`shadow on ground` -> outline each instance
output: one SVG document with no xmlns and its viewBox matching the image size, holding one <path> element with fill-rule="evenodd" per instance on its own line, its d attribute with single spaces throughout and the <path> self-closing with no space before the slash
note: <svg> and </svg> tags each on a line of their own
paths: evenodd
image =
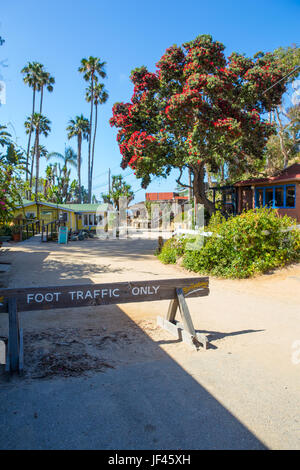
<svg viewBox="0 0 300 470">
<path fill-rule="evenodd" d="M 77 242 L 70 242 L 67 246 L 60 245 L 59 247 L 62 252 L 66 252 L 71 248 L 73 253 L 77 252 L 83 254 L 85 253 L 90 254 L 92 249 L 96 256 L 115 258 L 142 259 L 154 254 L 154 252 L 157 247 L 158 243 L 156 239 L 118 239 L 100 240 L 95 238 Z M 46 244 L 47 248 L 48 249 L 52 250 L 57 247 L 57 243 L 50 242 Z"/>
<path fill-rule="evenodd" d="M 247 330 L 243 330 L 230 332 L 222 332 L 203 330 L 197 330 L 197 332 L 202 333 L 206 335 L 210 343 L 209 342 L 209 347 L 212 349 L 217 349 L 216 345 L 213 344 L 213 342 L 229 337 L 242 335 L 246 334 L 262 332 L 266 330 L 262 329 L 256 330 L 248 329 Z"/>
<path fill-rule="evenodd" d="M 1 378 L 0 407 L 0 449 L 134 449 L 265 449 L 264 445 L 231 413 L 162 349 L 156 341 L 152 339 L 116 305 L 81 309 L 69 309 L 45 312 L 28 312 L 22 314 L 25 342 L 25 378 L 14 377 L 7 384 Z M 230 334 L 241 334 L 246 332 L 234 332 Z M 33 322 L 30 315 L 36 315 Z M 217 336 L 218 332 L 209 332 Z M 168 333 L 164 333 L 168 341 Z"/>
</svg>

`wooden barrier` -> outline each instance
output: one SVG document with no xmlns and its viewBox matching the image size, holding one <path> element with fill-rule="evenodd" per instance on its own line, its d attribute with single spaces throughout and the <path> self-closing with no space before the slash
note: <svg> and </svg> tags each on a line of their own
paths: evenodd
<svg viewBox="0 0 300 470">
<path fill-rule="evenodd" d="M 150 301 L 154 301 L 170 299 L 171 301 L 166 318 L 158 317 L 157 321 L 159 325 L 167 330 L 193 347 L 198 348 L 201 343 L 206 350 L 208 342 L 206 336 L 195 332 L 193 324 L 185 298 L 192 297 L 207 296 L 209 292 L 209 277 L 173 279 L 111 283 L 46 287 L 36 287 L 12 289 L 0 289 L 0 312 L 9 312 L 9 332 L 6 367 L 7 372 L 23 371 L 23 340 L 22 331 L 19 326 L 18 312 L 62 308 L 68 308 Z M 182 323 L 175 320 L 176 311 L 179 307 Z"/>
</svg>

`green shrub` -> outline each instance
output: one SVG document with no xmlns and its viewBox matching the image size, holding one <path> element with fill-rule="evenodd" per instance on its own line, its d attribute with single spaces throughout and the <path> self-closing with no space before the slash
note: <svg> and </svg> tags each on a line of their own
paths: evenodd
<svg viewBox="0 0 300 470">
<path fill-rule="evenodd" d="M 11 236 L 12 233 L 12 229 L 10 225 L 8 224 L 4 224 L 0 225 L 0 236 Z"/>
<path fill-rule="evenodd" d="M 205 240 L 204 246 L 199 250 L 186 250 L 182 264 L 188 269 L 196 272 L 229 278 L 246 278 L 258 273 L 263 273 L 278 267 L 282 267 L 300 259 L 300 232 L 292 228 L 296 221 L 286 216 L 279 218 L 273 209 L 262 208 L 245 212 L 238 216 L 232 216 L 226 222 L 218 213 L 211 218 L 208 230 L 214 234 Z"/>
<path fill-rule="evenodd" d="M 165 264 L 175 264 L 178 258 L 184 255 L 185 248 L 187 241 L 188 243 L 192 239 L 181 236 L 179 237 L 173 237 L 169 239 L 165 242 L 163 246 L 160 254 L 158 254 L 158 258 Z"/>
</svg>

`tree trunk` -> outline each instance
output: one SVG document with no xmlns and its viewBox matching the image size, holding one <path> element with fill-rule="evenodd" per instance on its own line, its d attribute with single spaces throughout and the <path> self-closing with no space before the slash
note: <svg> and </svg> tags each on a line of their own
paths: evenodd
<svg viewBox="0 0 300 470">
<path fill-rule="evenodd" d="M 95 106 L 95 122 L 94 131 L 93 142 L 92 151 L 91 168 L 91 173 L 90 175 L 91 181 L 90 185 L 91 189 L 91 195 L 92 193 L 92 183 L 93 171 L 94 159 L 95 143 L 97 127 L 97 107 L 97 103 Z"/>
<path fill-rule="evenodd" d="M 192 193 L 192 181 L 191 174 L 191 170 L 189 167 L 188 172 L 189 183 L 188 194 L 189 202 L 191 201 L 193 196 Z"/>
<path fill-rule="evenodd" d="M 77 171 L 78 177 L 79 195 L 79 201 L 80 205 L 82 203 L 81 192 L 81 149 L 82 139 L 82 135 L 80 132 L 78 135 L 78 143 L 77 162 Z"/>
<path fill-rule="evenodd" d="M 209 169 L 208 171 L 208 167 L 206 164 L 205 169 L 206 173 L 209 187 L 213 186 L 212 185 L 211 175 Z"/>
<path fill-rule="evenodd" d="M 39 214 L 38 197 L 38 193 L 39 175 L 39 126 L 37 126 L 36 133 L 36 153 L 35 151 L 36 157 L 36 172 L 35 191 L 35 200 L 37 204 L 37 217 L 39 220 Z"/>
<path fill-rule="evenodd" d="M 30 198 L 31 198 L 33 182 L 33 175 L 34 161 L 36 153 L 37 145 L 36 138 L 37 140 L 37 136 L 36 134 L 34 147 L 33 151 L 31 164 L 30 179 Z"/>
<path fill-rule="evenodd" d="M 283 168 L 286 169 L 288 165 L 289 156 L 287 151 L 285 147 L 284 140 L 284 128 L 281 121 L 278 110 L 276 107 L 276 115 L 278 120 L 279 126 L 279 135 L 280 145 L 283 156 Z"/>
<path fill-rule="evenodd" d="M 204 180 L 205 170 L 204 164 L 203 163 L 198 166 L 193 167 L 192 169 L 194 177 L 193 180 L 193 191 L 196 203 L 203 204 L 204 206 L 208 211 L 211 216 L 215 211 L 215 207 L 213 203 L 206 197 Z"/>
<path fill-rule="evenodd" d="M 33 91 L 33 103 L 31 119 L 31 124 L 29 134 L 27 151 L 26 162 L 26 181 L 28 181 L 28 172 L 29 162 L 30 146 L 31 142 L 32 126 L 33 117 L 35 110 L 35 95 L 36 91 L 34 86 Z"/>
<path fill-rule="evenodd" d="M 94 84 L 94 77 L 92 73 L 91 80 L 91 102 L 90 123 L 89 135 L 88 156 L 88 200 L 90 204 L 91 202 L 91 152 L 91 144 L 92 128 L 93 108 L 94 102 L 93 104 L 94 98 L 93 88 Z"/>
<path fill-rule="evenodd" d="M 41 88 L 41 93 L 40 108 L 40 114 L 42 114 L 42 110 L 43 98 L 43 85 Z"/>
<path fill-rule="evenodd" d="M 222 164 L 221 167 L 221 184 L 223 187 L 225 180 L 224 174 L 225 174 L 224 168 L 224 164 Z"/>
</svg>

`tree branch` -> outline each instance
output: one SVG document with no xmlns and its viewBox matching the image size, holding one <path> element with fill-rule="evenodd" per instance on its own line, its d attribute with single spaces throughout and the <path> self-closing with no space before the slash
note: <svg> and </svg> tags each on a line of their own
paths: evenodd
<svg viewBox="0 0 300 470">
<path fill-rule="evenodd" d="M 177 180 L 176 178 L 176 181 L 180 186 L 188 188 L 192 188 L 192 186 L 191 185 L 187 185 L 181 182 L 180 180 L 182 176 L 182 172 L 183 170 L 184 169 L 180 168 L 180 174 L 178 178 Z"/>
</svg>

